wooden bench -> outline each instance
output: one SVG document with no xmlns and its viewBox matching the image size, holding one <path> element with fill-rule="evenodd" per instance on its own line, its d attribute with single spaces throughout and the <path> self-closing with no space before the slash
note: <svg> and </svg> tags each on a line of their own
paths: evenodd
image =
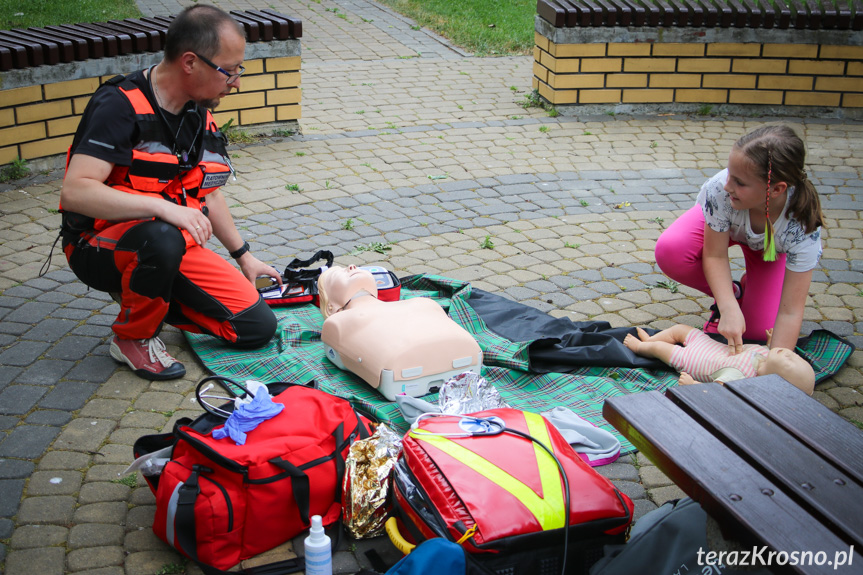
<svg viewBox="0 0 863 575">
<path fill-rule="evenodd" d="M 0 31 L 0 71 L 4 71 L 91 59 L 146 52 L 157 52 L 162 49 L 168 27 L 173 17 L 149 17 L 138 19 L 113 20 L 100 23 L 86 23 Z M 244 27 L 248 42 L 299 39 L 302 35 L 302 21 L 271 10 L 266 10 L 231 11 L 231 15 Z"/>
<path fill-rule="evenodd" d="M 824 2 L 806 2 L 802 0 L 790 0 L 787 5 L 781 1 L 775 4 L 762 0 L 654 0 L 537 0 L 537 14 L 557 27 L 634 26 L 751 28 L 863 30 L 863 0 L 828 0 Z"/>
<path fill-rule="evenodd" d="M 844 557 L 853 565 L 835 573 L 863 573 L 863 492 L 863 432 L 776 375 L 730 382 L 724 386 L 714 383 L 671 388 L 667 393 L 649 392 L 609 399 L 604 405 L 603 416 L 718 522 L 725 537 L 738 540 L 746 546 L 764 546 L 776 552 L 823 552 L 823 561 Z M 774 572 L 821 574 L 834 571 L 832 566 L 815 565 L 816 554 L 811 565 L 771 566 Z"/>
</svg>

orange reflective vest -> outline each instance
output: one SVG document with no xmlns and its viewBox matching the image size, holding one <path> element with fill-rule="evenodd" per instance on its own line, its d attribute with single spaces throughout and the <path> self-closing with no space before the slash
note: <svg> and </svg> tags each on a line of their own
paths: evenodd
<svg viewBox="0 0 863 575">
<path fill-rule="evenodd" d="M 190 166 L 181 164 L 181 159 L 172 150 L 172 135 L 143 91 L 128 79 L 121 76 L 107 82 L 127 98 L 136 115 L 136 125 L 139 140 L 132 150 L 132 158 L 129 166 L 115 165 L 105 184 L 119 190 L 134 194 L 157 194 L 167 200 L 181 205 L 199 209 L 206 212 L 204 197 L 226 183 L 232 171 L 225 145 L 226 141 L 210 113 L 207 109 L 199 146 L 203 149 L 199 162 Z M 64 212 L 64 229 L 68 231 L 101 230 L 117 222 L 90 218 L 69 212 Z M 67 165 L 73 151 L 71 147 L 67 159 Z"/>
</svg>

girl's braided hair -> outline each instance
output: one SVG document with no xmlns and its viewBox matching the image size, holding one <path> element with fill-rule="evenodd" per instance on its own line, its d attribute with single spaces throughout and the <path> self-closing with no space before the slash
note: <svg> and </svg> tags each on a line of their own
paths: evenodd
<svg viewBox="0 0 863 575">
<path fill-rule="evenodd" d="M 823 216 L 818 194 L 805 171 L 805 146 L 802 140 L 792 128 L 783 124 L 762 126 L 741 137 L 734 145 L 735 149 L 741 151 L 754 165 L 760 178 L 767 181 L 769 174 L 770 183 L 785 182 L 789 187 L 794 186 L 794 192 L 789 195 L 788 215 L 800 223 L 807 234 L 813 233 L 817 228 L 823 226 Z M 768 218 L 767 226 L 773 230 Z"/>
</svg>

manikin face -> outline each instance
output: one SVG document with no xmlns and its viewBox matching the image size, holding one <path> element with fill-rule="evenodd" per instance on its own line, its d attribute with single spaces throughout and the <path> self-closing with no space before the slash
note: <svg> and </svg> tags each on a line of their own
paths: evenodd
<svg viewBox="0 0 863 575">
<path fill-rule="evenodd" d="M 769 351 L 767 358 L 763 362 L 768 373 L 789 373 L 802 371 L 810 367 L 806 361 L 794 352 L 786 348 L 774 348 Z"/>
<path fill-rule="evenodd" d="M 237 77 L 232 83 L 227 83 L 228 77 L 199 58 L 194 61 L 195 70 L 196 96 L 195 100 L 202 106 L 211 109 L 215 109 L 223 97 L 227 96 L 234 88 L 239 89 L 241 80 Z M 233 26 L 225 25 L 222 30 L 219 52 L 209 60 L 213 63 L 231 74 L 238 73 L 244 60 L 245 40 Z"/>
<path fill-rule="evenodd" d="M 812 394 L 814 386 L 815 374 L 811 365 L 804 359 L 788 348 L 772 348 L 765 359 L 761 362 L 757 369 L 758 375 L 776 374 L 782 377 L 808 394 Z"/>
<path fill-rule="evenodd" d="M 732 207 L 736 210 L 747 210 L 758 207 L 764 207 L 767 182 L 759 177 L 751 160 L 735 147 L 730 154 L 728 164 L 728 178 L 724 189 L 729 195 Z"/>
<path fill-rule="evenodd" d="M 356 293 L 364 291 L 376 297 L 377 293 L 376 281 L 371 273 L 367 270 L 361 269 L 354 265 L 346 267 L 335 266 L 326 272 L 321 279 L 325 282 L 323 287 L 328 299 L 327 310 L 329 314 L 335 313 L 345 306 Z"/>
</svg>

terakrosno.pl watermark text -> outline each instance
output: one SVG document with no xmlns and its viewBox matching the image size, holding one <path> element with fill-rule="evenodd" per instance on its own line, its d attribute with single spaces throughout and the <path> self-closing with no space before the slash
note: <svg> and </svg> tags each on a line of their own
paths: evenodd
<svg viewBox="0 0 863 575">
<path fill-rule="evenodd" d="M 848 551 L 834 551 L 832 558 L 826 551 L 774 551 L 765 546 L 760 547 L 754 546 L 751 550 L 733 551 L 705 551 L 700 547 L 697 553 L 697 561 L 699 566 L 708 565 L 712 566 L 723 565 L 727 567 L 790 566 L 832 566 L 833 570 L 843 566 L 852 566 L 855 546 L 851 545 Z"/>
</svg>

